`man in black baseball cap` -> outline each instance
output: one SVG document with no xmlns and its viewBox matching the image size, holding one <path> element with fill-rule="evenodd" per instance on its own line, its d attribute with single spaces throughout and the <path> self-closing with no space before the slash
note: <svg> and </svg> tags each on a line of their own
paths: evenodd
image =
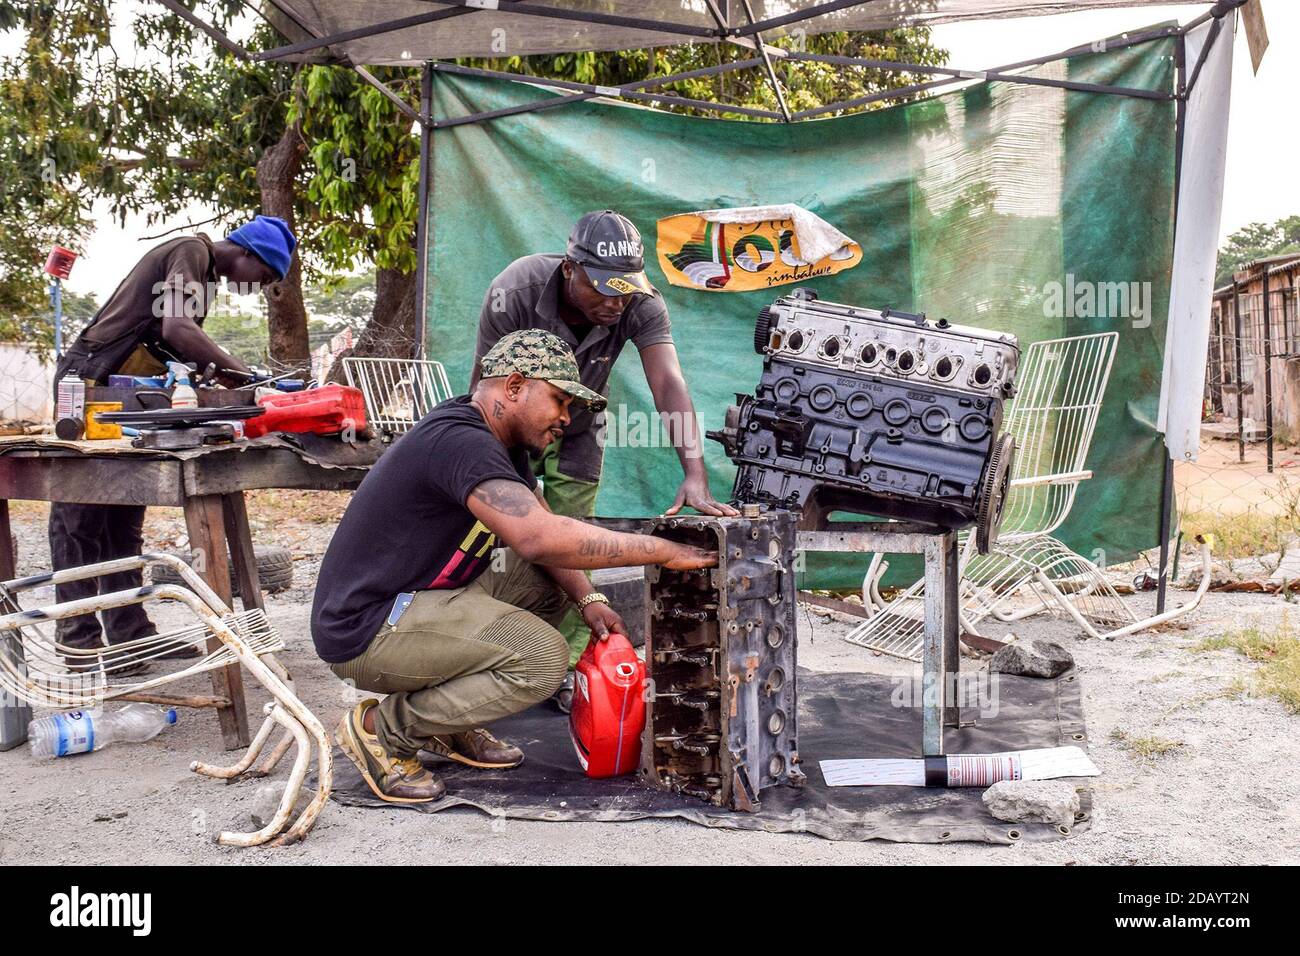
<svg viewBox="0 0 1300 956">
<path fill-rule="evenodd" d="M 639 231 L 627 217 L 609 209 L 585 213 L 572 228 L 565 254 L 534 254 L 515 260 L 489 285 L 480 314 L 473 385 L 480 360 L 502 336 L 521 329 L 542 329 L 561 337 L 575 352 L 582 385 L 606 396 L 611 368 L 629 339 L 636 345 L 656 408 L 669 424 L 667 431 L 682 464 L 684 479 L 666 513 L 673 514 L 686 505 L 708 515 L 733 515 L 735 510 L 714 498 L 708 484 L 693 404 L 681 371 L 665 303 L 644 274 L 644 246 Z M 545 501 L 555 513 L 579 519 L 593 516 L 603 457 L 603 412 L 574 409 L 571 423 L 535 464 L 535 473 L 543 479 Z M 569 642 L 572 666 L 585 647 L 589 634 L 579 618 L 570 617 L 559 628 Z M 557 696 L 557 703 L 565 710 L 572 693 L 571 676 Z"/>
</svg>

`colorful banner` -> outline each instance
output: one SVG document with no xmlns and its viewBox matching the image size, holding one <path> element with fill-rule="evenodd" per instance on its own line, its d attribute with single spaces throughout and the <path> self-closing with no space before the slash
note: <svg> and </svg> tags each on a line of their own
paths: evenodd
<svg viewBox="0 0 1300 956">
<path fill-rule="evenodd" d="M 765 289 L 834 274 L 856 266 L 862 259 L 862 249 L 851 239 L 823 258 L 810 262 L 801 257 L 799 240 L 793 219 L 740 222 L 709 221 L 702 213 L 688 213 L 658 220 L 656 251 L 660 267 L 672 285 L 708 291 L 744 292 Z"/>
</svg>

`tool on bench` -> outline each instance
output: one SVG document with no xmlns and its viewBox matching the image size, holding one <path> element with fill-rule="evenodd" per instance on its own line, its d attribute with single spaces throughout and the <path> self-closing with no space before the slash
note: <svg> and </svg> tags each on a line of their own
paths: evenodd
<svg viewBox="0 0 1300 956">
<path fill-rule="evenodd" d="M 132 442 L 132 447 L 162 450 L 175 450 L 233 441 L 238 436 L 236 424 L 264 414 L 264 409 L 259 405 L 200 408 L 166 408 L 154 410 L 125 412 L 105 412 L 96 416 L 99 422 L 131 427 L 140 431 Z"/>
</svg>

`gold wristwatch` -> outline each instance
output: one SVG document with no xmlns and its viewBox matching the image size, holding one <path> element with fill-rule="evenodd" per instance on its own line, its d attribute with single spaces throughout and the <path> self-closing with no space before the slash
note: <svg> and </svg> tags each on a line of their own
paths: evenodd
<svg viewBox="0 0 1300 956">
<path fill-rule="evenodd" d="M 593 591 L 580 600 L 577 604 L 577 608 L 580 612 L 592 603 L 601 603 L 609 606 L 610 602 L 606 595 L 598 591 Z"/>
</svg>

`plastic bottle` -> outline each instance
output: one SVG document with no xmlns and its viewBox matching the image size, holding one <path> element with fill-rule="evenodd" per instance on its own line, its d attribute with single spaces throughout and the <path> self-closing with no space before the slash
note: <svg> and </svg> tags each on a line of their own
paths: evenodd
<svg viewBox="0 0 1300 956">
<path fill-rule="evenodd" d="M 177 722 L 175 709 L 164 710 L 157 706 L 141 702 L 134 702 L 113 713 L 102 712 L 96 715 L 88 711 L 71 711 L 33 720 L 28 726 L 29 745 L 32 755 L 38 757 L 64 756 L 101 750 L 115 743 L 128 742 L 139 743 L 152 739 L 170 724 Z"/>
<path fill-rule="evenodd" d="M 198 397 L 189 380 L 190 370 L 185 364 L 177 362 L 169 362 L 168 366 L 175 378 L 175 384 L 173 390 L 171 404 L 172 408 L 192 409 L 198 407 Z"/>
<path fill-rule="evenodd" d="M 646 716 L 644 694 L 645 666 L 625 636 L 612 632 L 606 641 L 592 641 L 585 650 L 575 668 L 575 686 L 570 718 L 571 736 L 579 761 L 589 777 L 598 778 L 622 775 L 636 769 L 640 761 L 641 736 Z"/>
</svg>

